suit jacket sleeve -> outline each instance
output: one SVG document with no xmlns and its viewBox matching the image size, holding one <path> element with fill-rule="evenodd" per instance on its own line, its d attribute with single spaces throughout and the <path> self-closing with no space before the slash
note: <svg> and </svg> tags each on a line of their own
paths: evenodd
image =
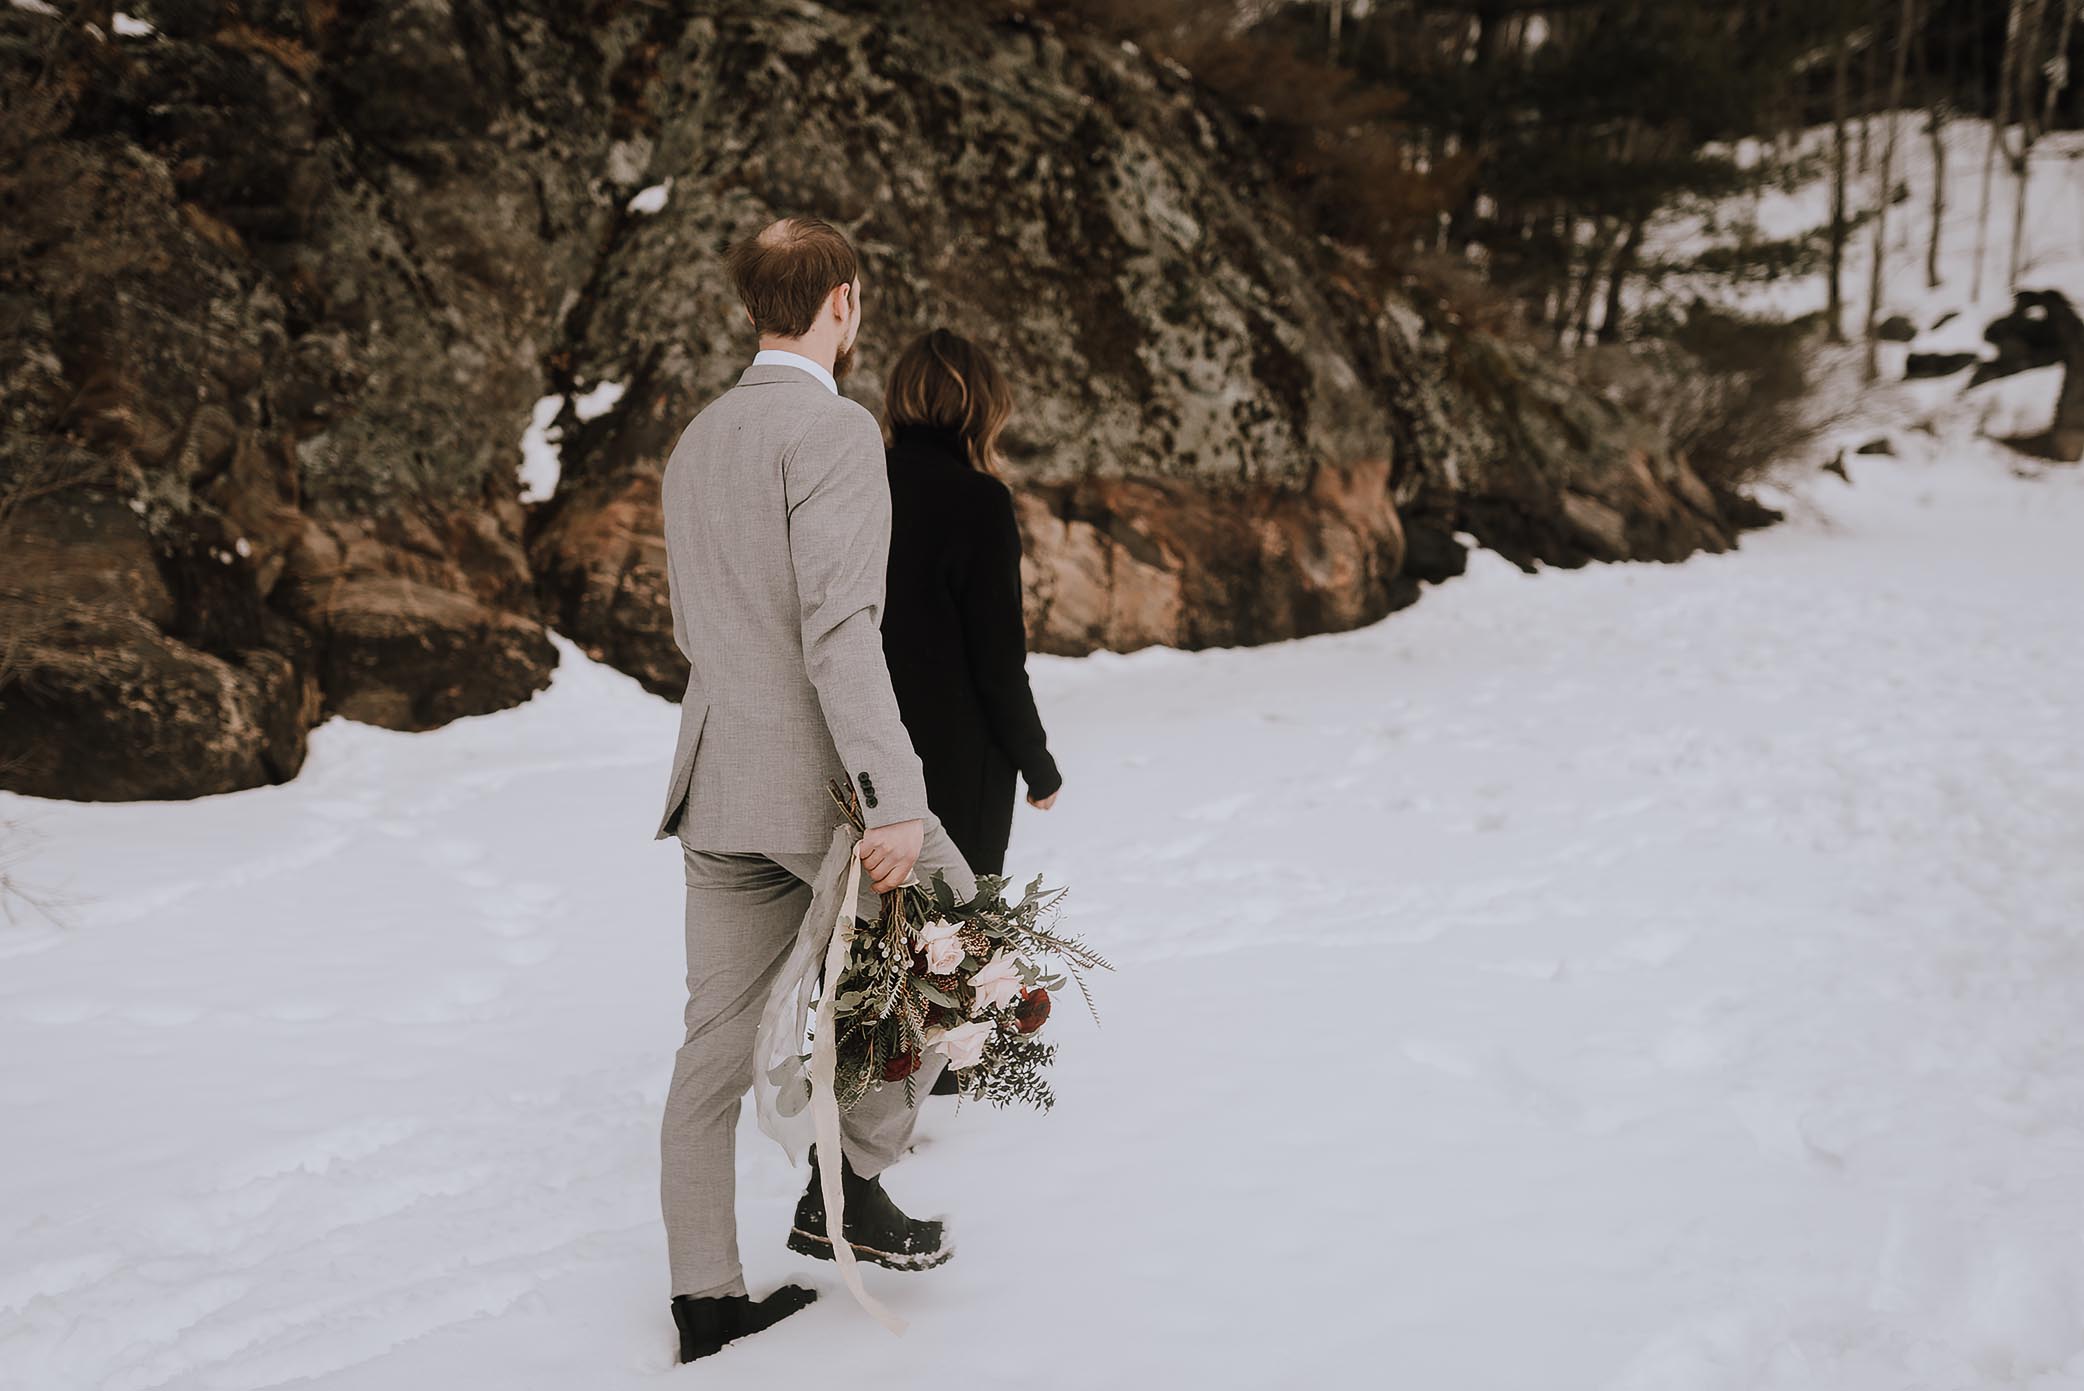
<svg viewBox="0 0 2084 1391">
<path fill-rule="evenodd" d="M 1009 491 L 987 480 L 979 491 L 982 497 L 971 573 L 963 592 L 964 644 L 992 734 L 1020 772 L 1032 798 L 1043 798 L 1058 790 L 1063 780 L 1047 747 L 1045 733 L 1025 669 L 1026 643 L 1022 609 L 1021 540 Z"/>
<path fill-rule="evenodd" d="M 849 402 L 843 411 L 819 418 L 783 460 L 783 487 L 789 516 L 789 549 L 799 594 L 804 661 L 835 746 L 860 795 L 865 823 L 871 827 L 926 817 L 928 806 L 921 765 L 901 718 L 890 680 L 880 630 L 890 533 L 891 507 L 881 438 L 872 416 Z"/>
</svg>

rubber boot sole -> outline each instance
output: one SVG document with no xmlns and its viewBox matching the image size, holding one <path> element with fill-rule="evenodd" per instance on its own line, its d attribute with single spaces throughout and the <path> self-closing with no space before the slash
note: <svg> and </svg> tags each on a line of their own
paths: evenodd
<svg viewBox="0 0 2084 1391">
<path fill-rule="evenodd" d="M 896 1271 L 923 1271 L 945 1264 L 954 1254 L 952 1246 L 945 1244 L 935 1251 L 910 1255 L 885 1252 L 863 1244 L 849 1242 L 850 1246 L 857 1260 Z M 833 1243 L 826 1234 L 807 1232 L 793 1225 L 785 1244 L 790 1251 L 816 1259 L 834 1260 Z"/>
</svg>

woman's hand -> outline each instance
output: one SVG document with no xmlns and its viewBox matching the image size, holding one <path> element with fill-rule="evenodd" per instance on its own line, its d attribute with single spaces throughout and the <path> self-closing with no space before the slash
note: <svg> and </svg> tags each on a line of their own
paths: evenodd
<svg viewBox="0 0 2084 1391">
<path fill-rule="evenodd" d="M 1030 805 L 1041 810 L 1048 810 L 1052 808 L 1056 801 L 1061 789 L 1060 789 L 1039 800 L 1030 795 L 1027 799 Z"/>
</svg>

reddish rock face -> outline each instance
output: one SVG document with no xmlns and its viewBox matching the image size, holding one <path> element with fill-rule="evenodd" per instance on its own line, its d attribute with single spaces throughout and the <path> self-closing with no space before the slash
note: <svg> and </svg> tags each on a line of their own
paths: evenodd
<svg viewBox="0 0 2084 1391">
<path fill-rule="evenodd" d="M 1090 479 L 1076 484 L 1023 488 L 1016 499 L 1027 551 L 1023 567 L 1031 642 L 1038 650 L 1066 654 L 1166 645 L 1189 648 L 1246 644 L 1357 626 L 1380 617 L 1415 596 L 1415 586 L 1399 582 L 1404 543 L 1383 460 L 1318 469 L 1303 490 L 1263 486 L 1222 491 L 1177 480 Z"/>
<path fill-rule="evenodd" d="M 71 491 L 23 503 L 8 516 L 12 540 L 0 546 L 0 779 L 13 790 L 73 800 L 170 799 L 279 781 L 298 770 L 320 702 L 311 651 L 288 622 L 237 604 L 238 581 L 214 591 L 175 570 L 183 594 L 170 587 L 159 554 L 138 513 L 105 493 Z M 237 553 L 219 549 L 202 573 L 244 565 Z"/>
<path fill-rule="evenodd" d="M 538 514 L 530 542 L 545 597 L 561 631 L 591 655 L 631 675 L 652 692 L 678 700 L 686 691 L 689 668 L 673 637 L 657 471 L 639 467 L 606 480 L 578 484 L 562 492 Z"/>
<path fill-rule="evenodd" d="M 462 572 L 441 540 L 423 537 L 418 549 L 378 540 L 366 523 L 323 524 L 292 512 L 293 539 L 254 526 L 235 537 L 204 531 L 170 544 L 152 537 L 139 513 L 102 491 L 73 490 L 31 502 L 9 516 L 12 540 L 0 546 L 0 770 L 13 790 L 78 801 L 199 796 L 286 780 L 302 767 L 308 729 L 329 712 L 396 729 L 422 729 L 514 704 L 545 685 L 557 658 L 541 625 L 470 592 L 499 587 L 495 571 Z"/>
<path fill-rule="evenodd" d="M 1270 486 L 1218 490 L 1186 480 L 1089 479 L 1073 485 L 1016 484 L 1016 510 L 1023 534 L 1027 623 L 1034 650 L 1071 655 L 1163 645 L 1191 648 L 1254 643 L 1361 626 L 1416 598 L 1416 585 L 1398 577 L 1405 545 L 1381 460 L 1320 470 L 1300 492 Z M 650 690 L 678 699 L 689 671 L 672 638 L 656 484 L 639 474 L 612 486 L 571 494 L 548 510 L 533 542 L 563 628 L 596 656 L 635 676 Z"/>
<path fill-rule="evenodd" d="M 311 633 L 326 709 L 349 718 L 403 731 L 433 728 L 454 719 L 509 707 L 546 686 L 558 657 L 534 611 L 525 554 L 493 513 L 473 512 L 445 516 L 328 521 L 305 518 L 270 603 Z"/>
</svg>

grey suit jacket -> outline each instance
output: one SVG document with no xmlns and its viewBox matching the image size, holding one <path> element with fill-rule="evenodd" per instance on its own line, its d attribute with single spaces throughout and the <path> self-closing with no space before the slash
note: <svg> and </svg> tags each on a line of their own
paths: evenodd
<svg viewBox="0 0 2084 1391">
<path fill-rule="evenodd" d="M 891 511 L 881 434 L 872 414 L 793 366 L 755 365 L 684 429 L 665 468 L 661 491 L 675 641 L 692 665 L 658 839 L 676 833 L 691 849 L 791 853 L 823 850 L 839 817 L 825 787 L 833 777 L 852 777 L 870 827 L 927 816 L 922 767 L 898 713 L 880 637 Z"/>
</svg>

